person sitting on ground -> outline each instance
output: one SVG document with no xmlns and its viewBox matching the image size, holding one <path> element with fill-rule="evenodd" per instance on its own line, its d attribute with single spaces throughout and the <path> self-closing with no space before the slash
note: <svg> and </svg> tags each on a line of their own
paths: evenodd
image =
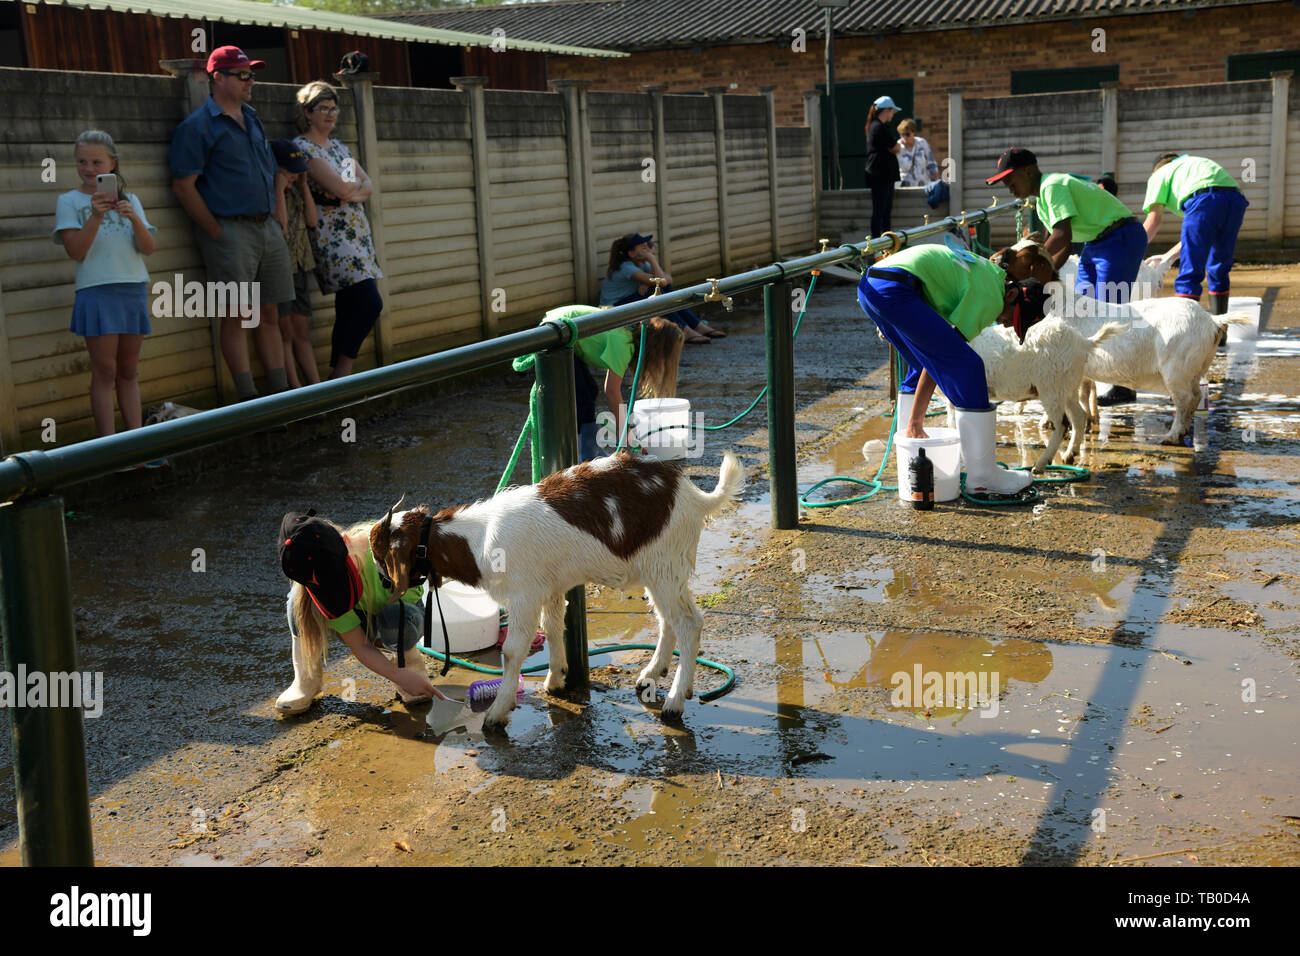
<svg viewBox="0 0 1300 956">
<path fill-rule="evenodd" d="M 858 286 L 858 299 L 862 308 L 911 369 L 921 369 L 903 434 L 912 438 L 925 438 L 924 416 L 936 384 L 955 408 L 961 447 L 967 470 L 966 489 L 973 494 L 1015 494 L 1027 488 L 1033 480 L 1029 473 L 1002 469 L 996 463 L 996 410 L 990 403 L 982 360 L 967 343 L 994 322 L 1007 323 L 1021 298 L 1018 286 L 1010 285 L 1004 269 L 968 251 L 932 245 L 903 249 L 868 270 Z M 1043 300 L 1037 301 L 1040 319 Z M 1037 317 L 1023 316 L 1028 323 Z"/>
<path fill-rule="evenodd" d="M 599 303 L 603 306 L 614 306 L 635 302 L 653 293 L 655 277 L 664 280 L 659 292 L 664 293 L 674 291 L 671 281 L 672 277 L 662 269 L 652 249 L 652 237 L 635 233 L 620 237 L 612 242 L 607 273 L 601 287 Z M 724 338 L 727 333 L 711 327 L 686 307 L 667 315 L 683 329 L 686 342 L 692 344 L 708 344 L 712 338 Z"/>
</svg>

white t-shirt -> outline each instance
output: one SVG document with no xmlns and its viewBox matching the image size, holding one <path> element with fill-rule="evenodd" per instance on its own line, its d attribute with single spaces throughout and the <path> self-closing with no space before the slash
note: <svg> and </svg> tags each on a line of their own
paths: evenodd
<svg viewBox="0 0 1300 956">
<path fill-rule="evenodd" d="M 97 234 L 85 257 L 77 263 L 75 288 L 79 290 L 103 284 L 149 281 L 149 273 L 143 257 L 136 247 L 132 223 L 113 209 L 104 214 Z M 92 214 L 92 196 L 76 189 L 59 196 L 56 207 L 56 223 L 51 240 L 58 245 L 63 245 L 60 233 L 65 229 L 81 229 Z M 151 234 L 156 234 L 156 228 L 148 222 L 138 198 L 132 193 L 127 196 L 139 218 Z"/>
</svg>

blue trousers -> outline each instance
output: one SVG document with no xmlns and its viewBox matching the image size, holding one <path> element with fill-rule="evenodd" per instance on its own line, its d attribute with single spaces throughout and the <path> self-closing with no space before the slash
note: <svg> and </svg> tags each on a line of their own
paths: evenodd
<svg viewBox="0 0 1300 956">
<path fill-rule="evenodd" d="M 1229 272 L 1233 264 L 1237 238 L 1248 202 L 1240 192 L 1219 191 L 1199 194 L 1188 200 L 1183 208 L 1184 220 L 1181 232 L 1180 270 L 1175 283 L 1175 293 L 1199 299 L 1203 279 L 1208 275 L 1209 292 L 1222 294 L 1230 291 Z"/>
<path fill-rule="evenodd" d="M 920 293 L 907 284 L 876 277 L 863 277 L 858 288 L 858 299 L 863 310 L 911 368 L 912 391 L 920 369 L 924 368 L 955 407 L 965 410 L 981 411 L 991 408 L 982 360 L 956 329 L 926 303 Z"/>
<path fill-rule="evenodd" d="M 1123 304 L 1129 302 L 1132 286 L 1137 277 L 1147 246 L 1146 232 L 1135 219 L 1103 238 L 1085 243 L 1081 254 L 1075 289 L 1077 293 L 1114 304 Z"/>
</svg>

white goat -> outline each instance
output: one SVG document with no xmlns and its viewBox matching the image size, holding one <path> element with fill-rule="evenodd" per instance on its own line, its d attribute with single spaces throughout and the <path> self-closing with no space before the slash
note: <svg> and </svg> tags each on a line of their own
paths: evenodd
<svg viewBox="0 0 1300 956">
<path fill-rule="evenodd" d="M 1138 276 L 1131 289 L 1129 299 L 1134 301 L 1161 297 L 1165 278 L 1169 271 L 1173 260 L 1169 260 L 1158 267 L 1149 266 L 1145 261 L 1140 265 Z M 1074 290 L 1077 277 L 1079 262 L 1079 255 L 1070 255 L 1057 273 L 1059 280 L 1067 290 Z"/>
<path fill-rule="evenodd" d="M 1123 332 L 1108 338 L 1090 353 L 1084 369 L 1085 377 L 1135 389 L 1168 393 L 1176 409 L 1170 430 L 1160 439 L 1163 444 L 1178 444 L 1189 427 L 1200 396 L 1199 385 L 1215 355 L 1220 334 L 1228 325 L 1249 323 L 1249 317 L 1241 313 L 1213 316 L 1194 300 L 1178 297 L 1138 300 L 1119 307 L 1058 289 L 1048 298 L 1048 317 L 1061 317 L 1084 336 L 1091 336 L 1108 323 L 1119 322 L 1124 328 Z"/>
<path fill-rule="evenodd" d="M 1113 322 L 1104 323 L 1088 338 L 1057 317 L 1040 321 L 1030 328 L 1022 345 L 1011 327 L 998 325 L 988 327 L 969 344 L 983 361 L 990 400 L 1020 402 L 1036 398 L 1042 403 L 1048 422 L 1060 422 L 1063 415 L 1070 419 L 1071 436 L 1063 461 L 1072 464 L 1081 448 L 1087 415 L 1079 399 L 1079 390 L 1087 361 L 1100 342 L 1123 331 L 1123 325 Z M 1053 428 L 1044 451 L 1033 465 L 1033 472 L 1040 473 L 1052 462 L 1062 440 L 1062 428 Z"/>
</svg>

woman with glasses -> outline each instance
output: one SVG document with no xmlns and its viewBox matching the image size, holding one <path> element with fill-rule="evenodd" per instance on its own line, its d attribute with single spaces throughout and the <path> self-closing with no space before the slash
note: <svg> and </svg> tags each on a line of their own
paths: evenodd
<svg viewBox="0 0 1300 956">
<path fill-rule="evenodd" d="M 335 322 L 331 342 L 330 379 L 349 374 L 363 342 L 375 324 L 383 306 L 376 280 L 383 277 L 377 263 L 372 235 L 363 204 L 372 194 L 371 180 L 344 143 L 333 136 L 339 113 L 338 97 L 333 87 L 321 81 L 313 81 L 297 91 L 299 136 L 293 141 L 307 158 L 309 182 L 319 212 L 318 245 L 324 261 L 317 264 L 338 288 L 335 300 Z"/>
<path fill-rule="evenodd" d="M 929 145 L 925 138 L 917 135 L 918 126 L 914 119 L 906 118 L 898 125 L 901 147 L 898 157 L 903 186 L 927 186 L 930 182 L 939 180 L 939 168 Z"/>
</svg>

